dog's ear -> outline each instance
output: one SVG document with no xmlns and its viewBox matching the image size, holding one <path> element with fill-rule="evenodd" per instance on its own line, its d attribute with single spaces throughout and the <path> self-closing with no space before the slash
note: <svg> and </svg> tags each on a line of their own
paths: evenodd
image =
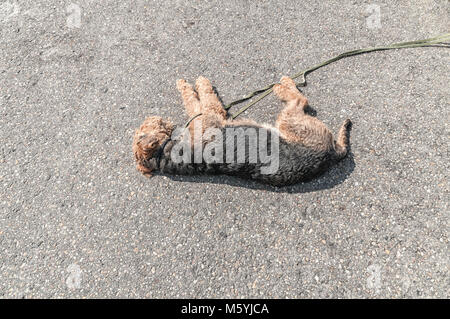
<svg viewBox="0 0 450 319">
<path fill-rule="evenodd" d="M 148 160 L 150 160 L 152 156 L 157 149 L 159 145 L 158 140 L 155 136 L 149 136 L 141 132 L 137 131 L 134 137 L 133 146 L 133 151 L 137 164 L 137 169 L 142 172 L 145 176 L 150 177 L 151 175 L 152 169 L 149 165 Z"/>
<path fill-rule="evenodd" d="M 141 138 L 140 138 L 138 142 L 144 154 L 147 159 L 151 157 L 156 150 L 159 145 L 158 140 L 155 136 L 145 136 Z"/>
<path fill-rule="evenodd" d="M 145 134 L 141 133 L 141 134 L 136 133 L 134 140 L 133 147 L 134 155 L 135 153 L 136 160 L 146 160 L 150 158 L 156 150 L 159 145 L 158 140 L 156 136 L 149 136 Z"/>
</svg>

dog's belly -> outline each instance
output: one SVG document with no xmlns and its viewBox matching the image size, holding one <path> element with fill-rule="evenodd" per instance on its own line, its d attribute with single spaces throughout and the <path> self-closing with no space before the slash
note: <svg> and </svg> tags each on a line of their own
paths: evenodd
<svg viewBox="0 0 450 319">
<path fill-rule="evenodd" d="M 224 129 L 216 131 L 217 136 L 208 143 L 203 144 L 199 149 L 190 148 L 190 154 L 182 162 L 174 163 L 167 163 L 161 170 L 165 173 L 190 175 L 197 174 L 226 174 L 260 181 L 269 184 L 282 186 L 308 180 L 323 171 L 334 162 L 333 151 L 317 151 L 299 144 L 288 143 L 282 138 L 274 130 L 262 127 L 255 128 L 251 127 L 235 127 L 231 130 Z"/>
</svg>

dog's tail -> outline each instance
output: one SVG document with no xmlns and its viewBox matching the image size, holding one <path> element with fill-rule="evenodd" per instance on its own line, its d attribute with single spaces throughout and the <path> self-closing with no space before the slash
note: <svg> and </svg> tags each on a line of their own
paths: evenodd
<svg viewBox="0 0 450 319">
<path fill-rule="evenodd" d="M 335 149 L 338 160 L 343 159 L 348 153 L 350 149 L 350 143 L 349 143 L 351 127 L 352 127 L 352 122 L 348 119 L 344 121 L 344 122 L 340 128 L 338 134 L 336 142 Z"/>
</svg>

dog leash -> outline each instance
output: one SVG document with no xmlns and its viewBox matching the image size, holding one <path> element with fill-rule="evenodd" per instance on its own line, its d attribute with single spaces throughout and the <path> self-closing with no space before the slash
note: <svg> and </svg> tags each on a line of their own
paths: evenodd
<svg viewBox="0 0 450 319">
<path fill-rule="evenodd" d="M 420 40 L 396 43 L 387 46 L 371 47 L 363 49 L 354 50 L 345 52 L 317 65 L 291 76 L 292 80 L 301 77 L 301 81 L 295 84 L 297 86 L 306 86 L 306 75 L 320 68 L 344 58 L 361 54 L 377 51 L 408 48 L 423 47 L 443 47 L 450 48 L 450 44 L 443 41 L 450 41 L 450 32 L 436 37 Z M 260 96 L 250 103 L 244 106 L 231 116 L 234 119 L 255 104 L 264 98 L 272 92 L 273 86 L 277 83 L 273 83 L 261 89 L 252 92 L 240 99 L 234 101 L 224 106 L 224 109 L 228 111 L 232 106 L 245 102 L 255 96 L 260 95 Z"/>
<path fill-rule="evenodd" d="M 401 42 L 385 46 L 372 47 L 348 51 L 338 55 L 330 59 L 291 76 L 292 80 L 301 77 L 301 81 L 295 84 L 303 87 L 307 85 L 306 76 L 314 71 L 327 65 L 347 57 L 358 55 L 371 52 L 397 49 L 421 47 L 443 47 L 450 48 L 450 44 L 443 42 L 447 40 L 450 41 L 450 32 L 439 36 L 421 40 Z M 252 92 L 240 99 L 234 101 L 224 106 L 224 109 L 227 111 L 233 106 L 244 102 L 258 95 L 260 95 L 257 99 L 246 105 L 230 117 L 234 119 L 267 96 L 273 91 L 273 86 L 277 83 L 273 83 L 263 88 Z M 171 139 L 170 135 L 161 145 L 156 153 L 157 165 L 158 169 L 159 169 L 161 158 L 165 147 Z M 183 128 L 187 128 L 191 122 L 203 113 L 198 113 L 190 118 L 185 124 Z"/>
</svg>

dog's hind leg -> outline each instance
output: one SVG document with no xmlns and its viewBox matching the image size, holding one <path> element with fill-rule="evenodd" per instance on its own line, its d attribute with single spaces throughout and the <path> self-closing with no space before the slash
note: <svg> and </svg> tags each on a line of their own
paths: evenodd
<svg viewBox="0 0 450 319">
<path fill-rule="evenodd" d="M 288 141 L 294 143 L 299 143 L 317 150 L 326 150 L 333 147 L 333 139 L 332 134 L 325 124 L 313 117 L 306 114 L 304 111 L 308 103 L 307 99 L 297 89 L 293 80 L 287 77 L 283 77 L 280 84 L 275 85 L 273 88 L 274 92 L 282 101 L 286 102 L 286 106 L 280 113 L 276 122 L 276 126 L 283 137 Z"/>
<path fill-rule="evenodd" d="M 305 109 L 308 104 L 308 100 L 297 88 L 294 81 L 290 77 L 284 76 L 280 80 L 281 84 L 276 84 L 273 89 L 275 93 L 282 101 L 286 102 L 287 106 L 292 110 L 290 111 L 298 112 L 303 115 Z"/>
<path fill-rule="evenodd" d="M 202 112 L 202 106 L 199 99 L 197 94 L 192 87 L 192 86 L 182 79 L 178 79 L 180 80 L 177 80 L 177 88 L 178 90 L 181 94 L 186 111 L 188 116 L 192 117 Z"/>
</svg>

